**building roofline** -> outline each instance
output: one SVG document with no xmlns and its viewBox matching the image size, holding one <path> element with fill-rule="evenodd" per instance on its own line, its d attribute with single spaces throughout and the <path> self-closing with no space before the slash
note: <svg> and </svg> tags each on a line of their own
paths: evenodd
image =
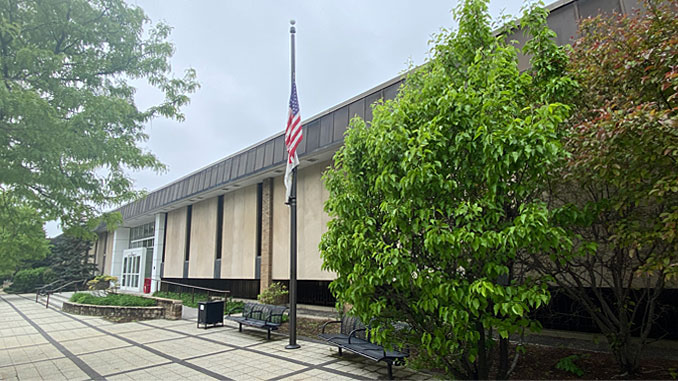
<svg viewBox="0 0 678 381">
<path fill-rule="evenodd" d="M 279 175 L 279 169 L 284 167 L 284 131 L 281 131 L 187 174 L 150 192 L 143 198 L 123 205 L 115 210 L 123 212 L 123 217 L 140 217 L 146 214 L 167 210 L 175 206 L 179 207 L 194 198 L 201 199 L 203 195 L 210 194 L 216 191 L 231 191 L 233 186 L 238 184 L 243 185 L 254 179 Z M 417 68 L 412 68 L 388 80 L 302 121 L 304 132 L 304 139 L 298 148 L 300 159 L 311 159 L 315 156 L 326 158 L 328 151 L 343 144 L 343 135 L 353 114 L 371 120 L 371 104 L 378 99 L 391 99 L 395 97 L 399 86 L 409 73 Z M 569 6 L 573 7 L 574 22 L 581 18 L 577 0 L 557 0 L 544 7 L 550 12 Z M 502 27 L 492 32 L 496 35 L 506 32 Z M 619 0 L 619 4 L 624 12 L 623 0 Z M 561 24 L 565 13 L 561 12 L 560 20 Z"/>
</svg>

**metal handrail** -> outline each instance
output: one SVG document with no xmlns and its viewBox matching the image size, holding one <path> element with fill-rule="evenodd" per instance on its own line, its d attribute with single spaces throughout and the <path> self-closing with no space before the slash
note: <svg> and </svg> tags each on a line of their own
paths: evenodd
<svg viewBox="0 0 678 381">
<path fill-rule="evenodd" d="M 40 293 L 44 293 L 44 290 L 62 281 L 60 280 L 56 280 L 46 285 L 42 285 L 42 286 L 36 288 L 36 294 Z"/>
<path fill-rule="evenodd" d="M 195 302 L 195 289 L 207 291 L 208 300 L 211 292 L 225 295 L 224 296 L 224 299 L 228 299 L 230 294 L 230 290 L 222 290 L 203 287 L 190 285 L 176 282 L 167 281 L 160 279 L 152 279 L 152 280 L 160 282 L 158 289 L 161 289 L 163 283 L 173 285 L 180 286 L 179 292 L 180 298 L 183 293 L 181 288 L 185 287 L 191 289 L 192 298 L 192 302 Z M 168 290 L 169 293 L 169 287 Z"/>
<path fill-rule="evenodd" d="M 54 293 L 58 292 L 62 290 L 68 286 L 79 283 L 85 284 L 90 278 L 84 278 L 86 279 L 74 280 L 70 281 L 61 285 L 61 286 L 51 289 L 47 290 L 46 288 L 60 281 L 53 282 L 49 284 L 36 289 L 36 303 L 38 303 L 38 298 L 40 294 L 46 295 L 45 307 L 49 309 L 49 303 L 50 295 Z"/>
</svg>

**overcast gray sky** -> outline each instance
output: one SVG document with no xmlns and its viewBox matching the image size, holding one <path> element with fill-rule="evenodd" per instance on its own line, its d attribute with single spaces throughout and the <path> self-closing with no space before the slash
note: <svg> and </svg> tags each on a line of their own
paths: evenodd
<svg viewBox="0 0 678 381">
<path fill-rule="evenodd" d="M 353 0 L 331 1 L 307 0 L 280 1 L 180 0 L 126 0 L 143 9 L 153 22 L 162 21 L 174 27 L 170 40 L 174 43 L 176 51 L 172 61 L 174 71 L 179 75 L 188 67 L 196 69 L 201 88 L 191 96 L 191 103 L 184 109 L 186 120 L 182 123 L 157 118 L 146 127 L 150 138 L 143 146 L 157 155 L 170 169 L 160 175 L 150 171 L 131 172 L 137 188 L 152 191 L 207 165 L 282 131 L 286 117 L 290 86 L 289 19 L 296 19 L 297 85 L 302 121 L 402 73 L 410 60 L 417 66 L 424 62 L 430 47 L 428 41 L 443 28 L 456 29 L 450 10 L 457 6 L 458 0 Z M 490 0 L 490 14 L 496 19 L 502 14 L 518 15 L 523 1 Z M 136 96 L 139 107 L 146 107 L 159 101 L 158 94 L 141 86 Z M 54 222 L 46 224 L 48 237 L 61 233 Z"/>
</svg>

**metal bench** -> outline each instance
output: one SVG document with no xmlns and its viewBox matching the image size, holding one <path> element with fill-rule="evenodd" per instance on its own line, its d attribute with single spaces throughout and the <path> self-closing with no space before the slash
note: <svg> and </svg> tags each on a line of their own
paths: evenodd
<svg viewBox="0 0 678 381">
<path fill-rule="evenodd" d="M 287 310 L 286 306 L 269 305 L 265 304 L 249 303 L 245 303 L 243 307 L 242 316 L 231 316 L 231 311 L 229 311 L 226 319 L 237 322 L 239 325 L 239 331 L 242 332 L 242 326 L 244 325 L 267 330 L 267 339 L 270 340 L 270 336 L 271 330 L 277 330 L 282 323 L 283 313 Z"/>
<path fill-rule="evenodd" d="M 340 320 L 327 322 L 322 327 L 322 331 L 318 336 L 329 344 L 338 347 L 339 355 L 342 355 L 342 350 L 346 350 L 378 362 L 382 361 L 386 363 L 388 368 L 388 378 L 392 380 L 392 365 L 404 365 L 404 359 L 409 356 L 408 352 L 396 350 L 387 351 L 381 346 L 370 341 L 368 328 L 356 317 L 346 315 Z M 325 332 L 326 327 L 330 324 L 338 324 L 341 323 L 340 333 L 333 334 Z"/>
</svg>

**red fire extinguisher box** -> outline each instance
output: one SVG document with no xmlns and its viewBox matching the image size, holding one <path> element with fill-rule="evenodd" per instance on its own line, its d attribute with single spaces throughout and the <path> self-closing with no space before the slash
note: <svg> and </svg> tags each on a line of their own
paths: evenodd
<svg viewBox="0 0 678 381">
<path fill-rule="evenodd" d="M 151 289 L 151 278 L 145 278 L 144 281 L 143 292 L 146 293 L 150 293 Z"/>
</svg>

